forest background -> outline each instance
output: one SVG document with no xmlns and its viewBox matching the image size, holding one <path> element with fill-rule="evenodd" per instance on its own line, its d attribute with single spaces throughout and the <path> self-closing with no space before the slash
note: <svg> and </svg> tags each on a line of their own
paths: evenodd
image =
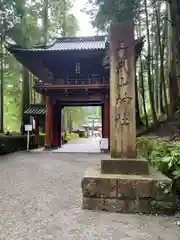
<svg viewBox="0 0 180 240">
<path fill-rule="evenodd" d="M 87 5 L 82 7 L 84 12 L 90 17 L 92 25 L 96 30 L 97 34 L 107 34 L 110 22 L 115 21 L 121 22 L 133 17 L 135 24 L 135 37 L 144 39 L 144 46 L 136 67 L 137 118 L 138 126 L 144 126 L 148 128 L 152 125 L 173 115 L 179 109 L 180 99 L 180 67 L 179 63 L 180 57 L 180 0 L 169 1 L 155 0 L 116 0 L 112 1 L 104 0 L 87 0 Z M 74 36 L 78 34 L 81 24 L 76 18 L 72 11 L 76 0 L 0 0 L 0 68 L 1 90 L 1 108 L 0 131 L 8 130 L 13 131 L 19 131 L 23 112 L 27 104 L 27 96 L 29 96 L 29 103 L 35 100 L 40 102 L 40 97 L 35 93 L 31 87 L 35 78 L 25 69 L 7 52 L 5 47 L 8 42 L 14 42 L 23 47 L 27 47 L 47 43 L 55 37 L 60 36 Z M 87 116 L 94 115 L 100 118 L 100 108 L 77 108 L 66 108 L 65 113 L 67 119 L 70 113 L 72 121 L 78 125 L 82 125 Z"/>
</svg>

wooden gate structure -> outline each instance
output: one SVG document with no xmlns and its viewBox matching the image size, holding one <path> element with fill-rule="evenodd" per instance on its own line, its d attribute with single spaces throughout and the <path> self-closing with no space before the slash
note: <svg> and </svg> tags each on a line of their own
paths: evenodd
<svg viewBox="0 0 180 240">
<path fill-rule="evenodd" d="M 43 46 L 29 48 L 25 48 L 15 45 L 8 46 L 8 49 L 11 54 L 37 78 L 36 82 L 34 86 L 35 91 L 42 95 L 45 100 L 45 147 L 50 148 L 61 147 L 61 118 L 63 106 L 101 106 L 102 110 L 102 136 L 109 139 L 110 135 L 109 110 L 110 112 L 109 95 L 109 43 L 106 36 L 95 36 L 91 37 L 61 37 L 54 40 L 51 44 Z M 136 40 L 136 55 L 139 54 L 143 45 L 143 39 Z"/>
</svg>

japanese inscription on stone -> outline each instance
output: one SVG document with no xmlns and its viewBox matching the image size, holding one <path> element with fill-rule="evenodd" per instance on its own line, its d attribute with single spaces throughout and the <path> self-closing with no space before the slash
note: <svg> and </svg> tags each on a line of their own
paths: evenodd
<svg viewBox="0 0 180 240">
<path fill-rule="evenodd" d="M 136 136 L 135 101 L 135 58 L 134 56 L 135 52 L 134 29 L 134 25 L 133 21 L 129 21 L 121 23 L 112 23 L 110 30 L 110 48 L 111 52 L 110 77 L 110 105 L 111 103 L 110 113 L 111 117 L 110 122 L 110 142 L 111 156 L 117 158 L 132 158 L 136 157 Z"/>
<path fill-rule="evenodd" d="M 119 46 L 116 53 L 117 62 L 116 71 L 116 87 L 117 85 L 116 91 L 117 89 L 116 98 L 116 121 L 119 120 L 121 125 L 127 124 L 131 123 L 129 121 L 129 104 L 131 103 L 132 99 L 132 97 L 128 96 L 126 92 L 127 91 L 121 91 L 121 89 L 119 88 L 125 87 L 129 84 L 128 79 L 128 66 L 127 51 L 127 47 L 126 47 L 124 42 L 120 41 Z"/>
</svg>

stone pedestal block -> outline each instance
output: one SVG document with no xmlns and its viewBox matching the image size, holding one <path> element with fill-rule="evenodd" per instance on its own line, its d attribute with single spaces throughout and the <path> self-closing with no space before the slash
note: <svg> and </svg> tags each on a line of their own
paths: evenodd
<svg viewBox="0 0 180 240">
<path fill-rule="evenodd" d="M 172 214 L 175 210 L 174 197 L 172 193 L 172 181 L 154 169 L 150 168 L 149 171 L 149 175 L 142 176 L 138 175 L 102 174 L 100 167 L 93 167 L 87 171 L 82 181 L 83 203 L 83 208 L 91 210 L 99 210 L 113 212 L 136 213 L 144 213 L 148 214 L 153 213 L 159 213 Z"/>
<path fill-rule="evenodd" d="M 149 174 L 149 165 L 147 160 L 145 159 L 116 159 L 110 158 L 112 159 L 101 160 L 101 172 L 105 174 L 136 174 L 145 175 Z"/>
</svg>

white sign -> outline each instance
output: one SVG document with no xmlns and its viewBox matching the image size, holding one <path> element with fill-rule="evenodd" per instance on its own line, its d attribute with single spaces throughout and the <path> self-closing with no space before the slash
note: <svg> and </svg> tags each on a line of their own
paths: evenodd
<svg viewBox="0 0 180 240">
<path fill-rule="evenodd" d="M 33 118 L 32 125 L 33 130 L 35 130 L 36 126 L 35 118 L 34 120 Z"/>
<path fill-rule="evenodd" d="M 32 131 L 32 125 L 28 124 L 26 124 L 25 127 L 25 131 L 30 132 L 28 131 Z"/>
<path fill-rule="evenodd" d="M 102 138 L 101 143 L 101 149 L 106 150 L 108 149 L 108 138 Z"/>
<path fill-rule="evenodd" d="M 25 127 L 25 131 L 27 131 L 27 151 L 29 151 L 29 147 L 30 135 L 30 131 L 32 131 L 32 125 L 28 124 L 26 124 Z"/>
</svg>

